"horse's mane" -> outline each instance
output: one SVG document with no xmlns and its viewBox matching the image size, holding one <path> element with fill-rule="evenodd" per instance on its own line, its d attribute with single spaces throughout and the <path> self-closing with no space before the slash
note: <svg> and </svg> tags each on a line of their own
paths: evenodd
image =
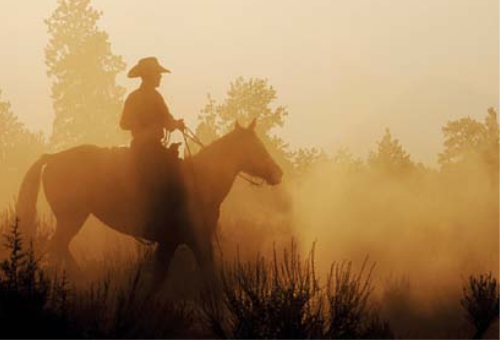
<svg viewBox="0 0 500 340">
<path fill-rule="evenodd" d="M 219 154 L 224 148 L 227 144 L 231 142 L 235 139 L 235 135 L 234 131 L 232 131 L 213 141 L 204 147 L 198 152 L 192 155 L 189 159 L 195 160 L 209 158 L 213 158 Z"/>
</svg>

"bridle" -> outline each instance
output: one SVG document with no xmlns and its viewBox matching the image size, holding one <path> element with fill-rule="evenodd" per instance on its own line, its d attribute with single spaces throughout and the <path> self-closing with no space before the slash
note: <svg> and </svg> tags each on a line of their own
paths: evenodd
<svg viewBox="0 0 500 340">
<path fill-rule="evenodd" d="M 184 141 L 188 156 L 191 158 L 192 154 L 188 140 L 188 139 L 195 143 L 202 149 L 206 147 L 203 142 L 199 139 L 193 131 L 186 126 L 182 131 Z M 263 179 L 259 182 L 251 178 L 246 176 L 242 172 L 237 175 L 252 185 L 257 186 L 261 186 L 265 183 Z M 221 257 L 223 257 L 223 253 L 221 245 L 219 239 L 218 234 L 215 230 L 214 234 L 215 238 Z M 197 188 L 196 179 L 193 177 L 194 181 L 195 191 Z M 192 167 L 191 169 L 193 172 L 194 177 L 194 170 Z"/>
</svg>

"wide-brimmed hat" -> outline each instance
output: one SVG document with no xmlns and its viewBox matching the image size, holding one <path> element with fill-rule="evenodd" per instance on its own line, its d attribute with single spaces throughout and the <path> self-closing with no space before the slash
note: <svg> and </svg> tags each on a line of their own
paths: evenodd
<svg viewBox="0 0 500 340">
<path fill-rule="evenodd" d="M 170 73 L 170 71 L 159 64 L 157 58 L 153 57 L 148 57 L 140 60 L 128 73 L 129 78 L 141 77 L 145 75 L 159 73 Z"/>
</svg>

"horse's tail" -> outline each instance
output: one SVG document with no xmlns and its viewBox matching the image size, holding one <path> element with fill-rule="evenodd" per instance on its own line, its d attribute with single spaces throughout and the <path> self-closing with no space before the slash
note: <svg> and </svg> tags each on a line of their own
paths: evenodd
<svg viewBox="0 0 500 340">
<path fill-rule="evenodd" d="M 23 179 L 18 195 L 16 206 L 16 213 L 19 225 L 24 237 L 27 239 L 34 237 L 36 233 L 36 204 L 40 187 L 42 168 L 48 161 L 51 155 L 45 154 L 30 167 Z"/>
</svg>

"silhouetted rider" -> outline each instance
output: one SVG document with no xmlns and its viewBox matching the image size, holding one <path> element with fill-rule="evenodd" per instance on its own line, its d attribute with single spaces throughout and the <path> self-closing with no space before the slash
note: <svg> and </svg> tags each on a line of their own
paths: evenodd
<svg viewBox="0 0 500 340">
<path fill-rule="evenodd" d="M 122 129 L 131 131 L 133 138 L 133 143 L 160 143 L 164 136 L 164 128 L 171 132 L 177 129 L 182 130 L 184 127 L 183 119 L 175 120 L 171 114 L 162 96 L 156 89 L 160 84 L 163 72 L 171 73 L 170 71 L 159 64 L 156 58 L 152 57 L 148 57 L 140 60 L 128 73 L 128 77 L 132 78 L 141 77 L 142 81 L 140 87 L 129 95 L 125 102 L 124 108 L 120 123 Z"/>
<path fill-rule="evenodd" d="M 149 221 L 144 221 L 146 236 L 151 239 L 156 239 L 161 234 L 165 234 L 164 225 L 173 223 L 178 224 L 179 216 L 184 198 L 180 174 L 180 166 L 176 150 L 167 150 L 162 144 L 162 140 L 165 136 L 165 129 L 170 132 L 177 129 L 183 131 L 184 123 L 182 119 L 176 120 L 170 112 L 162 96 L 156 89 L 160 84 L 163 72 L 171 72 L 159 64 L 158 60 L 154 57 L 149 57 L 140 60 L 128 73 L 128 77 L 133 78 L 140 77 L 142 82 L 139 88 L 131 93 L 126 99 L 120 123 L 121 129 L 130 130 L 133 138 L 131 145 L 132 153 L 140 185 L 145 188 L 146 194 L 144 198 L 149 209 L 147 213 Z"/>
</svg>

